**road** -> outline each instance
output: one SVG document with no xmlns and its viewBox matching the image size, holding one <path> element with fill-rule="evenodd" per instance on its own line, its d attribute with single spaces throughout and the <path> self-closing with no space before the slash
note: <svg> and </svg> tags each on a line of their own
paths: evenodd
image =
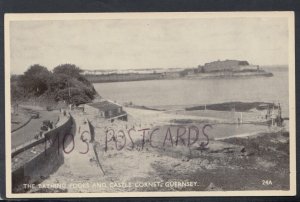
<svg viewBox="0 0 300 202">
<path fill-rule="evenodd" d="M 56 123 L 59 115 L 59 111 L 56 110 L 54 111 L 38 110 L 39 114 L 40 117 L 37 119 L 32 119 L 27 125 L 20 129 L 12 133 L 11 142 L 12 143 L 11 146 L 13 148 L 18 146 L 29 141 L 33 140 L 35 135 L 39 132 L 42 125 L 42 122 L 45 120 L 49 120 L 53 122 L 54 123 Z"/>
</svg>

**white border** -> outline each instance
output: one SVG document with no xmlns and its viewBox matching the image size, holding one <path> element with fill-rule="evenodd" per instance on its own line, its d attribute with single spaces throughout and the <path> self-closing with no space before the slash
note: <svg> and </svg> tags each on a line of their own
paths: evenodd
<svg viewBox="0 0 300 202">
<path fill-rule="evenodd" d="M 6 137 L 5 141 L 6 149 L 6 198 L 59 198 L 104 197 L 160 197 L 199 196 L 292 196 L 296 195 L 296 128 L 295 105 L 295 49 L 294 12 L 288 11 L 278 12 L 199 12 L 153 13 L 83 13 L 67 14 L 63 13 L 51 14 L 5 14 L 5 21 L 4 25 L 5 31 L 5 112 Z M 247 191 L 208 191 L 180 192 L 134 192 L 112 193 L 22 193 L 12 193 L 11 186 L 11 131 L 11 127 L 10 82 L 10 21 L 56 20 L 73 20 L 102 19 L 154 19 L 207 18 L 239 18 L 241 17 L 249 18 L 254 17 L 279 18 L 284 17 L 288 19 L 289 37 L 289 95 L 290 139 L 290 190 L 288 191 L 275 190 Z"/>
</svg>

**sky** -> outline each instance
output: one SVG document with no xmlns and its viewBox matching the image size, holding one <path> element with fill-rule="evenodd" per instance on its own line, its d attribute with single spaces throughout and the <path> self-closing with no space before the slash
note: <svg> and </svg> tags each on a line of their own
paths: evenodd
<svg viewBox="0 0 300 202">
<path fill-rule="evenodd" d="M 86 20 L 10 21 L 10 35 L 11 73 L 16 74 L 21 74 L 34 64 L 40 64 L 51 70 L 59 64 L 72 63 L 83 69 L 95 70 L 114 69 L 168 68 L 176 68 L 195 67 L 210 61 L 230 59 L 247 60 L 250 64 L 261 65 L 283 65 L 288 64 L 288 23 L 287 18 L 210 18 L 188 19 L 108 19 Z"/>
</svg>

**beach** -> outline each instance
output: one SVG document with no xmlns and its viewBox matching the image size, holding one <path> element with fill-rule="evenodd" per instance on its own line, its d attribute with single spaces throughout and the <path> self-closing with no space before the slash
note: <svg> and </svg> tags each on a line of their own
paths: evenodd
<svg viewBox="0 0 300 202">
<path fill-rule="evenodd" d="M 160 111 L 126 107 L 125 109 L 128 114 L 128 121 L 114 120 L 114 123 L 104 120 L 100 121 L 96 114 L 85 114 L 77 110 L 71 112 L 76 123 L 75 148 L 70 154 L 64 154 L 64 164 L 54 173 L 47 178 L 37 187 L 29 192 L 37 192 L 50 191 L 46 185 L 63 184 L 63 188 L 51 188 L 51 192 L 93 192 L 97 193 L 133 191 L 198 191 L 209 190 L 213 191 L 222 190 L 254 190 L 258 188 L 264 190 L 289 189 L 289 181 L 288 177 L 289 167 L 289 133 L 281 131 L 275 132 L 258 132 L 240 137 L 231 137 L 218 139 L 210 136 L 207 145 L 203 146 L 207 141 L 204 136 L 194 143 L 188 146 L 187 142 L 196 140 L 194 135 L 189 141 L 187 136 L 182 136 L 182 141 L 176 142 L 176 134 L 166 132 L 165 126 L 177 126 L 171 120 L 193 120 L 190 124 L 179 124 L 188 128 L 192 125 L 198 123 L 214 124 L 226 121 L 226 119 L 216 119 L 209 117 L 205 117 Z M 91 132 L 86 121 L 91 121 L 95 131 L 95 141 L 89 142 L 87 147 L 85 143 L 81 141 L 81 131 L 89 131 L 86 135 L 87 140 L 92 139 L 87 135 Z M 149 138 L 149 132 L 161 125 L 161 133 L 154 134 L 151 141 Z M 262 183 L 265 178 L 273 183 L 267 186 Z M 113 129 L 116 140 L 111 137 L 112 131 L 107 133 L 109 129 Z M 88 153 L 82 154 L 87 148 L 89 148 Z M 128 132 L 131 128 L 135 129 L 129 134 Z M 150 128 L 146 132 L 142 129 Z M 68 147 L 72 147 L 71 143 Z"/>
</svg>

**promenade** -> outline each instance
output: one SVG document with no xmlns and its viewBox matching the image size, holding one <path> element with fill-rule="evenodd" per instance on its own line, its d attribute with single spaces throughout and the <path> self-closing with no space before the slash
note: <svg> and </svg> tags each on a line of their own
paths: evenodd
<svg viewBox="0 0 300 202">
<path fill-rule="evenodd" d="M 39 118 L 37 119 L 31 119 L 31 121 L 26 125 L 18 130 L 14 132 L 12 132 L 11 145 L 12 148 L 14 148 L 23 144 L 30 141 L 34 140 L 35 135 L 39 133 L 41 126 L 42 128 L 43 121 L 48 120 L 56 124 L 57 120 L 58 120 L 59 112 L 58 110 L 53 111 L 39 110 L 34 110 L 37 111 L 39 114 Z"/>
</svg>

